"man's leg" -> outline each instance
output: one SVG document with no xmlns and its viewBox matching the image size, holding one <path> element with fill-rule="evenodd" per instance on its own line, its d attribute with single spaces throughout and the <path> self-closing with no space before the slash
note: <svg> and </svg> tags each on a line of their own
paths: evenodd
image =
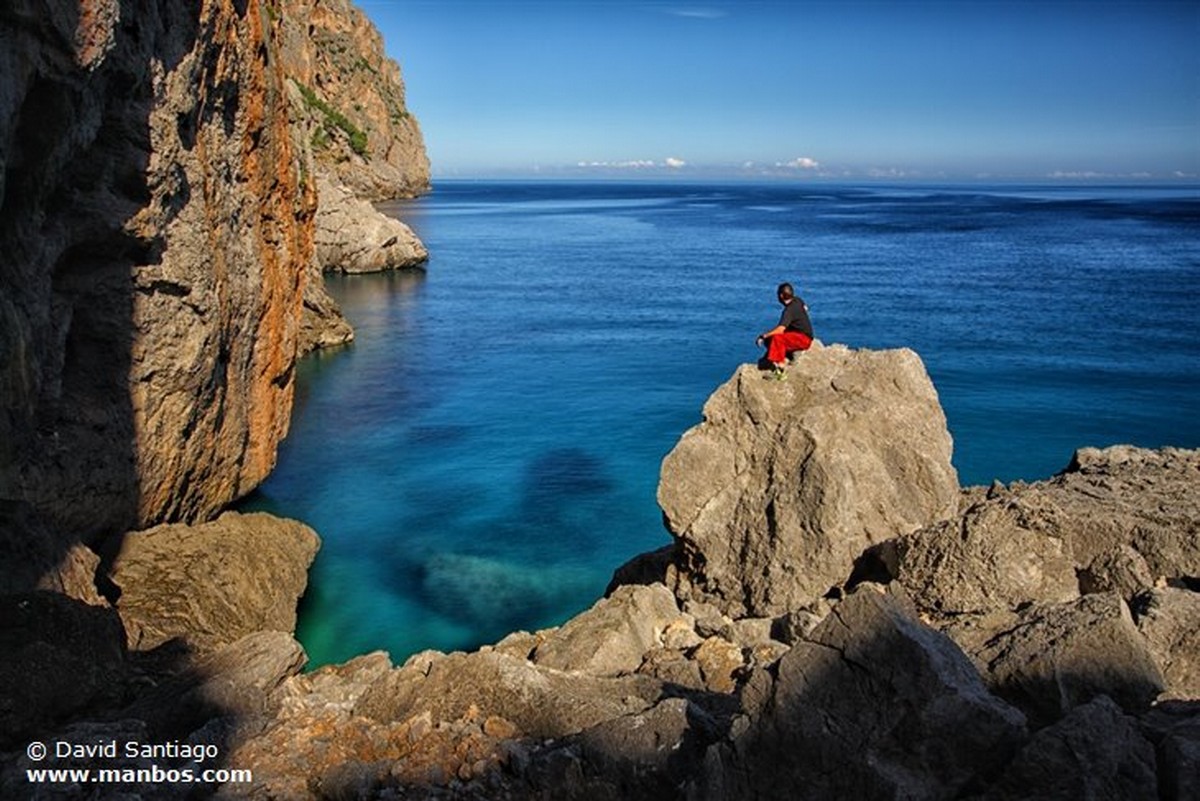
<svg viewBox="0 0 1200 801">
<path fill-rule="evenodd" d="M 799 350 L 806 350 L 810 347 L 812 342 L 811 338 L 800 332 L 786 331 L 770 338 L 768 342 L 768 351 L 767 356 L 768 360 L 778 367 L 782 368 L 789 352 Z"/>
</svg>

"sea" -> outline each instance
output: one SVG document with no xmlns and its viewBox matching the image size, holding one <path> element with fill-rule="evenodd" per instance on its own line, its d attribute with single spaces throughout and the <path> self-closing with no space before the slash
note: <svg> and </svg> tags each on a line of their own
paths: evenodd
<svg viewBox="0 0 1200 801">
<path fill-rule="evenodd" d="M 938 392 L 954 442 L 954 463 L 963 486 L 1048 478 L 1065 467 L 1077 447 L 1114 445 L 1200 447 L 1200 188 L 1192 186 L 830 185 L 808 183 L 492 182 L 446 180 L 420 199 L 380 207 L 413 227 L 431 253 L 426 270 L 326 278 L 357 334 L 354 343 L 301 361 L 293 421 L 273 475 L 242 505 L 305 521 L 323 540 L 301 608 L 297 635 L 316 666 L 383 649 L 398 663 L 419 650 L 471 650 L 518 630 L 532 631 L 560 624 L 600 598 L 615 568 L 632 557 L 670 543 L 655 498 L 661 460 L 688 428 L 700 422 L 704 400 L 741 365 L 759 359 L 754 337 L 777 322 L 776 285 L 788 280 L 807 304 L 818 340 L 869 349 L 911 348 L 920 355 Z"/>
</svg>

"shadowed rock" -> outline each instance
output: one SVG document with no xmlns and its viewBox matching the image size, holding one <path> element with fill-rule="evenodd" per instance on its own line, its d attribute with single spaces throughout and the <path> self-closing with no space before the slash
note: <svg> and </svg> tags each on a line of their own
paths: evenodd
<svg viewBox="0 0 1200 801">
<path fill-rule="evenodd" d="M 1134 719 L 1122 713 L 1121 709 L 1107 697 L 1100 696 L 1086 704 L 1075 708 L 1056 724 L 1038 732 L 1005 769 L 997 782 L 978 798 L 982 801 L 1023 801 L 1032 797 L 1045 801 L 1076 801 L 1082 799 L 1121 801 L 1158 801 L 1155 754 L 1152 744 L 1142 735 Z"/>
<path fill-rule="evenodd" d="M 1187 699 L 1200 699 L 1200 594 L 1182 589 L 1165 588 L 1152 591 L 1138 600 L 1135 610 L 1138 630 L 1146 639 L 1150 650 L 1161 669 L 1166 685 L 1164 696 L 1168 698 Z"/>
<path fill-rule="evenodd" d="M 710 750 L 698 798 L 728 800 L 770 797 L 782 793 L 794 799 L 860 798 L 951 798 L 996 772 L 1025 739 L 1024 716 L 989 693 L 971 664 L 949 639 L 918 622 L 905 604 L 866 585 L 839 604 L 808 640 L 797 644 L 780 661 L 775 682 L 754 707 L 761 708 L 731 743 Z"/>
<path fill-rule="evenodd" d="M 53 592 L 40 592 L 0 596 L 0 749 L 45 730 L 70 714 L 80 714 L 122 703 L 128 670 L 121 622 L 112 609 L 84 603 Z"/>
<path fill-rule="evenodd" d="M 1145 640 L 1138 631 L 1123 600 L 1117 594 L 1087 595 L 1071 603 L 1039 605 L 1025 610 L 984 645 L 970 653 L 993 690 L 1024 710 L 1036 722 L 1043 725 L 1059 719 L 1071 709 L 1099 695 L 1108 695 L 1129 712 L 1144 711 L 1164 687 L 1164 680 Z"/>
<path fill-rule="evenodd" d="M 254 632 L 264 630 L 291 632 L 295 628 L 297 603 L 307 584 L 307 571 L 320 544 L 314 532 L 303 524 L 262 514 L 226 513 L 213 522 L 197 526 L 167 525 L 127 535 L 109 573 L 121 593 L 116 605 L 126 628 L 131 649 L 148 650 L 178 636 L 197 652 L 208 653 Z"/>
</svg>

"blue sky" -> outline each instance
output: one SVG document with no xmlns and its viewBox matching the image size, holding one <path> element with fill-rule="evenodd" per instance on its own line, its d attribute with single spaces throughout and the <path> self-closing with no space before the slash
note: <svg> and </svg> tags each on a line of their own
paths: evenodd
<svg viewBox="0 0 1200 801">
<path fill-rule="evenodd" d="M 1185 180 L 1200 179 L 1200 0 L 1164 2 L 1005 0 L 1001 2 L 784 2 L 690 3 L 467 0 L 357 0 L 383 34 L 388 53 L 402 65 L 410 109 L 421 123 L 435 177 L 637 175 L 824 178 Z"/>
</svg>

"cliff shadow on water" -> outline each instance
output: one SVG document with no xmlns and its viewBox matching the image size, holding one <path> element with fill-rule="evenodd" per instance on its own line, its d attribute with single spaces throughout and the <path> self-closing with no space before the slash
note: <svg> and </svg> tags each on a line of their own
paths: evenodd
<svg viewBox="0 0 1200 801">
<path fill-rule="evenodd" d="M 225 456 L 188 464 L 187 447 L 210 450 L 226 422 L 254 418 L 236 400 L 256 393 L 230 377 L 260 349 L 238 283 L 259 282 L 258 304 L 280 288 L 272 283 L 270 248 L 295 248 L 294 231 L 262 230 L 266 224 L 231 202 L 224 184 L 249 183 L 240 205 L 248 207 L 261 179 L 276 181 L 290 204 L 296 194 L 295 178 L 258 174 L 259 158 L 287 165 L 286 118 L 274 120 L 279 84 L 271 85 L 264 10 L 250 4 L 175 0 L 13 0 L 0 8 L 0 443 L 0 752 L 19 747 L 72 721 L 103 719 L 124 708 L 130 718 L 121 724 L 76 723 L 89 737 L 146 740 L 186 735 L 217 710 L 237 710 L 237 703 L 202 685 L 214 668 L 178 640 L 138 653 L 112 603 L 120 593 L 99 557 L 120 552 L 129 531 L 165 522 L 201 520 L 246 488 L 242 471 L 220 492 L 206 492 Z M 290 364 L 282 365 L 275 390 L 290 392 Z M 29 792 L 0 782 L 0 794 Z M 263 147 L 262 157 L 246 152 L 247 141 Z M 143 693 L 147 681 L 160 683 L 156 696 Z M 245 463 L 262 461 L 250 445 Z"/>
</svg>

